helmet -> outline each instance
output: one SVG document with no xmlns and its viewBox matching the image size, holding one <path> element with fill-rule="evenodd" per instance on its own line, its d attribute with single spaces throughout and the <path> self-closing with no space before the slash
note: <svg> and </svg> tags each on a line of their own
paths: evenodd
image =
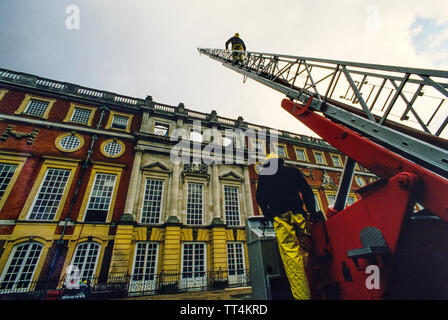
<svg viewBox="0 0 448 320">
<path fill-rule="evenodd" d="M 235 35 L 235 37 L 239 37 L 239 33 L 235 33 L 234 37 Z"/>
<path fill-rule="evenodd" d="M 269 161 L 271 159 L 277 159 L 280 157 L 275 153 L 271 153 L 267 155 L 263 163 L 266 164 L 268 160 Z"/>
</svg>

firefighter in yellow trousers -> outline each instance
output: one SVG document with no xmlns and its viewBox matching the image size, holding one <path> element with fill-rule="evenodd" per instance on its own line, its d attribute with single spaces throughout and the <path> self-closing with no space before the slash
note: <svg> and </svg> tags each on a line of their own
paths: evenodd
<svg viewBox="0 0 448 320">
<path fill-rule="evenodd" d="M 239 33 L 235 33 L 235 35 L 226 41 L 225 46 L 226 50 L 228 50 L 229 43 L 231 46 L 231 50 L 236 51 L 242 51 L 240 52 L 233 52 L 232 55 L 233 64 L 242 64 L 243 62 L 243 51 L 246 51 L 246 47 L 244 41 L 240 38 Z"/>
<path fill-rule="evenodd" d="M 257 201 L 265 217 L 273 222 L 280 254 L 291 288 L 292 293 L 295 299 L 300 300 L 309 300 L 311 296 L 307 277 L 306 268 L 310 243 L 309 223 L 311 215 L 316 215 L 314 196 L 312 190 L 298 169 L 284 166 L 284 161 L 275 154 L 271 152 L 266 158 L 260 170 L 256 195 Z M 306 210 L 302 207 L 305 203 Z"/>
</svg>

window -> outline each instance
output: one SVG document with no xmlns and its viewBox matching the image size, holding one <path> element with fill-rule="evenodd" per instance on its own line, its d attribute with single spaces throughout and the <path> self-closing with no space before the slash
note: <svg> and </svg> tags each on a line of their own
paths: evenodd
<svg viewBox="0 0 448 320">
<path fill-rule="evenodd" d="M 83 106 L 79 105 L 72 103 L 71 102 L 70 108 L 64 120 L 62 121 L 66 122 L 70 122 L 91 126 L 92 124 L 93 117 L 96 110 L 96 108 L 82 105 Z"/>
<path fill-rule="evenodd" d="M 339 155 L 331 155 L 332 161 L 333 161 L 333 165 L 336 167 L 341 167 L 343 166 L 342 163 L 341 159 Z"/>
<path fill-rule="evenodd" d="M 117 129 L 126 130 L 128 124 L 129 118 L 125 116 L 115 115 L 113 118 L 111 126 L 111 128 Z"/>
<path fill-rule="evenodd" d="M 77 220 L 79 222 L 111 222 L 115 206 L 117 194 L 119 190 L 121 176 L 125 165 L 109 162 L 106 163 L 93 161 L 94 163 L 83 199 L 79 214 Z"/>
<path fill-rule="evenodd" d="M 128 132 L 130 131 L 130 126 L 132 121 L 133 115 L 129 114 L 122 113 L 114 111 L 110 111 L 110 115 L 107 123 L 105 127 L 105 129 L 113 129 L 120 130 Z"/>
<path fill-rule="evenodd" d="M 113 197 L 116 178 L 116 174 L 96 173 L 94 183 L 91 192 L 86 212 L 85 221 L 92 222 L 106 222 L 107 216 L 109 212 L 111 204 L 112 197 Z"/>
<path fill-rule="evenodd" d="M 71 173 L 71 169 L 48 168 L 42 183 L 31 207 L 28 218 L 30 220 L 40 220 L 49 221 L 54 220 L 62 199 L 69 178 Z"/>
<path fill-rule="evenodd" d="M 356 198 L 353 196 L 348 196 L 347 198 L 347 202 L 346 206 L 349 206 L 355 203 L 356 202 Z"/>
<path fill-rule="evenodd" d="M 315 210 L 318 211 L 322 211 L 321 205 L 320 204 L 320 200 L 318 194 L 316 192 L 318 191 L 314 192 L 313 193 L 313 194 L 315 202 Z"/>
<path fill-rule="evenodd" d="M 183 250 L 182 273 L 182 279 L 200 279 L 205 278 L 206 266 L 205 243 L 183 243 Z"/>
<path fill-rule="evenodd" d="M 237 283 L 242 281 L 241 277 L 245 275 L 245 270 L 244 251 L 242 242 L 227 242 L 227 258 L 228 266 L 229 284 Z"/>
<path fill-rule="evenodd" d="M 162 136 L 166 136 L 165 137 L 169 135 L 169 125 L 164 124 L 160 123 L 155 123 L 154 127 L 154 131 L 152 132 L 156 135 Z"/>
<path fill-rule="evenodd" d="M 201 143 L 203 142 L 203 138 L 201 133 L 196 131 L 191 131 L 190 134 L 190 140 L 195 142 L 199 142 Z"/>
<path fill-rule="evenodd" d="M 318 152 L 314 151 L 314 153 L 317 165 L 318 164 L 326 164 L 325 157 L 324 159 L 324 154 L 322 152 Z"/>
<path fill-rule="evenodd" d="M 88 109 L 79 108 L 75 108 L 73 113 L 71 119 L 72 122 L 76 122 L 84 124 L 87 124 L 90 118 L 92 111 Z"/>
<path fill-rule="evenodd" d="M 328 205 L 331 207 L 334 205 L 336 199 L 336 195 L 334 194 L 327 194 Z"/>
<path fill-rule="evenodd" d="M 286 158 L 288 157 L 287 150 L 285 145 L 277 145 L 277 153 L 280 158 Z"/>
<path fill-rule="evenodd" d="M 189 182 L 187 190 L 187 209 L 186 211 L 187 215 L 186 219 L 186 223 L 192 225 L 199 225 L 203 223 L 203 184 Z"/>
<path fill-rule="evenodd" d="M 6 191 L 18 166 L 17 164 L 0 163 L 0 198 L 1 200 Z"/>
<path fill-rule="evenodd" d="M 125 150 L 125 146 L 123 142 L 119 140 L 115 139 L 106 139 L 106 140 L 102 142 L 100 149 L 101 153 L 106 157 L 111 158 L 117 158 L 124 154 Z"/>
<path fill-rule="evenodd" d="M 56 100 L 52 99 L 45 98 L 27 94 L 19 107 L 15 112 L 15 114 L 23 114 L 35 116 L 43 118 L 47 118 L 50 111 L 53 105 Z"/>
<path fill-rule="evenodd" d="M 254 152 L 263 154 L 264 153 L 264 149 L 263 142 L 261 141 L 253 141 L 253 150 Z"/>
<path fill-rule="evenodd" d="M 144 191 L 142 212 L 141 219 L 141 223 L 160 223 L 162 205 L 163 185 L 164 181 L 157 179 L 146 179 L 145 191 Z"/>
<path fill-rule="evenodd" d="M 295 148 L 296 153 L 297 161 L 308 161 L 305 149 L 301 148 Z"/>
<path fill-rule="evenodd" d="M 355 176 L 355 180 L 358 185 L 358 186 L 362 187 L 366 185 L 366 183 L 363 178 L 359 176 Z"/>
<path fill-rule="evenodd" d="M 15 246 L 5 267 L 0 282 L 0 293 L 7 292 L 10 290 L 20 290 L 26 291 L 29 287 L 31 283 L 43 249 L 43 245 L 37 242 L 25 242 L 27 243 L 22 243 Z"/>
<path fill-rule="evenodd" d="M 100 250 L 100 244 L 93 242 L 84 242 L 77 245 L 71 264 L 72 265 L 78 268 L 80 277 L 82 281 L 92 282 L 94 278 L 97 264 Z"/>
<path fill-rule="evenodd" d="M 74 152 L 82 148 L 84 144 L 84 140 L 82 136 L 78 134 L 74 133 L 64 133 L 57 137 L 55 141 L 55 145 L 57 149 L 63 152 Z"/>
<path fill-rule="evenodd" d="M 224 186 L 225 218 L 228 226 L 240 226 L 240 212 L 239 205 L 238 188 L 231 186 Z"/>
<path fill-rule="evenodd" d="M 154 242 L 138 242 L 136 245 L 134 263 L 132 277 L 132 281 L 151 280 L 155 280 L 157 272 L 157 264 L 158 248 L 158 244 Z"/>
</svg>

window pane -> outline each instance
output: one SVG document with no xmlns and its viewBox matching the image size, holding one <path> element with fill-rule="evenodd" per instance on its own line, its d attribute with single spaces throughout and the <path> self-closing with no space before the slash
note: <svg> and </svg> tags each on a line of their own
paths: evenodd
<svg viewBox="0 0 448 320">
<path fill-rule="evenodd" d="M 122 151 L 122 147 L 119 143 L 115 141 L 111 141 L 104 146 L 104 152 L 107 154 L 111 156 L 115 156 L 121 153 Z"/>
<path fill-rule="evenodd" d="M 157 257 L 158 247 L 157 243 L 149 242 L 139 242 L 136 246 L 136 252 L 133 273 L 132 280 L 154 280 L 157 272 Z"/>
<path fill-rule="evenodd" d="M 73 257 L 72 264 L 78 268 L 80 273 L 81 281 L 88 281 L 86 282 L 92 281 L 95 274 L 96 266 L 99 253 L 100 245 L 94 242 L 85 242 L 78 245 L 75 253 Z"/>
<path fill-rule="evenodd" d="M 11 180 L 14 173 L 17 168 L 17 165 L 12 164 L 0 163 L 0 199 L 1 199 L 3 195 Z"/>
<path fill-rule="evenodd" d="M 305 152 L 303 149 L 296 149 L 297 160 L 300 161 L 306 161 L 306 157 Z"/>
<path fill-rule="evenodd" d="M 154 127 L 154 134 L 161 136 L 168 136 L 169 128 L 169 126 L 164 124 L 156 123 Z"/>
<path fill-rule="evenodd" d="M 34 99 L 31 99 L 29 102 L 25 111 L 26 114 L 34 115 L 39 116 L 43 116 L 49 104 L 47 101 L 38 100 Z"/>
<path fill-rule="evenodd" d="M 284 146 L 278 146 L 278 156 L 281 157 L 286 157 L 286 153 L 285 148 Z"/>
<path fill-rule="evenodd" d="M 53 220 L 57 211 L 71 171 L 67 169 L 48 168 L 42 183 L 32 206 L 29 218 L 31 220 Z"/>
<path fill-rule="evenodd" d="M 111 128 L 123 129 L 123 130 L 127 129 L 128 122 L 129 118 L 124 116 L 116 115 L 114 115 Z"/>
<path fill-rule="evenodd" d="M 338 167 L 342 167 L 342 164 L 338 156 L 332 156 L 332 159 L 334 166 Z"/>
<path fill-rule="evenodd" d="M 4 290 L 12 289 L 13 290 L 18 289 L 27 290 L 30 284 L 41 254 L 43 246 L 40 243 L 32 242 L 16 245 L 11 253 L 12 257 L 6 267 L 1 279 L 0 286 L 0 293 Z"/>
<path fill-rule="evenodd" d="M 203 185 L 198 183 L 188 183 L 187 200 L 187 219 L 186 224 L 202 224 L 203 216 Z"/>
<path fill-rule="evenodd" d="M 71 120 L 71 121 L 80 123 L 87 124 L 88 122 L 92 111 L 90 109 L 76 108 L 75 108 L 72 115 Z"/>
<path fill-rule="evenodd" d="M 225 186 L 224 188 L 225 204 L 225 213 L 226 223 L 230 226 L 236 226 L 240 225 L 240 212 L 239 207 L 238 188 L 236 187 Z"/>
<path fill-rule="evenodd" d="M 68 135 L 61 139 L 59 145 L 60 143 L 60 147 L 66 150 L 71 150 L 75 149 L 79 147 L 81 143 L 81 140 L 77 137 L 74 135 Z"/>
<path fill-rule="evenodd" d="M 183 255 L 182 278 L 197 278 L 205 276 L 205 245 L 202 243 L 186 243 L 182 246 L 184 246 Z"/>
<path fill-rule="evenodd" d="M 86 221 L 106 221 L 107 215 L 109 211 L 114 188 L 115 185 L 116 175 L 112 174 L 97 173 L 95 179 L 94 183 L 87 208 Z"/>
<path fill-rule="evenodd" d="M 322 153 L 315 153 L 316 163 L 321 164 L 325 164 L 324 157 Z"/>
<path fill-rule="evenodd" d="M 162 202 L 163 184 L 163 180 L 147 179 L 145 189 L 143 200 L 142 214 L 141 223 L 160 223 L 160 218 Z"/>
<path fill-rule="evenodd" d="M 241 274 L 243 274 L 245 268 L 244 261 L 243 244 L 240 242 L 228 242 L 227 245 L 228 266 L 228 270 L 229 276 Z"/>
</svg>

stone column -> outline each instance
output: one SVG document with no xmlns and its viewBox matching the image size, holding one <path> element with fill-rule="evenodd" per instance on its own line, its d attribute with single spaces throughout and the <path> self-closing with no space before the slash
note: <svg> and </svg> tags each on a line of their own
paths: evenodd
<svg viewBox="0 0 448 320">
<path fill-rule="evenodd" d="M 213 200 L 212 198 L 213 204 L 213 218 L 217 218 L 220 217 L 220 206 L 221 200 L 220 202 L 219 177 L 218 166 L 215 162 L 212 167 L 212 192 Z"/>
<path fill-rule="evenodd" d="M 254 211 L 253 207 L 252 198 L 251 186 L 250 181 L 248 165 L 243 167 L 244 185 L 244 193 L 246 205 L 246 218 L 254 215 Z"/>
<path fill-rule="evenodd" d="M 172 175 L 171 188 L 171 195 L 170 211 L 169 216 L 172 216 L 177 217 L 178 213 L 178 205 L 179 193 L 180 171 L 180 162 L 174 162 L 174 166 Z"/>
<path fill-rule="evenodd" d="M 137 150 L 135 154 L 129 185 L 127 195 L 124 212 L 125 215 L 132 215 L 136 222 L 136 216 L 134 212 L 135 201 L 138 195 L 138 184 L 142 155 L 142 151 Z"/>
</svg>

